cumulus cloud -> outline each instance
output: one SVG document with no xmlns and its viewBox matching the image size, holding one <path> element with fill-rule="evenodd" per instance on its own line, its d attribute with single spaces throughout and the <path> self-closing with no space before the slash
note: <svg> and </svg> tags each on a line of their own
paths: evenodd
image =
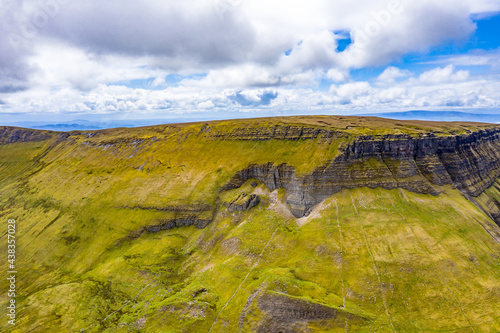
<svg viewBox="0 0 500 333">
<path fill-rule="evenodd" d="M 468 4 L 463 1 L 435 1 L 423 0 L 421 1 L 389 1 L 385 7 L 374 8 L 367 17 L 352 30 L 354 42 L 345 54 L 346 62 L 354 67 L 361 67 L 369 65 L 380 65 L 409 52 L 423 52 L 434 46 L 439 44 L 446 40 L 467 38 L 475 29 L 475 24 L 470 20 Z"/>
<path fill-rule="evenodd" d="M 88 0 L 84 1 L 50 0 L 57 5 L 51 9 L 47 9 L 47 0 L 23 0 L 21 6 L 14 6 L 4 13 L 2 22 L 16 16 L 29 18 L 34 30 L 40 35 L 67 42 L 88 52 L 141 56 L 157 56 L 162 65 L 171 69 L 239 64 L 250 61 L 270 65 L 281 61 L 286 68 L 300 67 L 308 69 L 319 66 L 324 68 L 337 66 L 358 67 L 387 62 L 410 51 L 418 51 L 436 45 L 446 39 L 466 37 L 476 28 L 470 18 L 472 0 L 446 0 L 442 1 L 416 0 L 401 2 L 397 0 L 362 0 L 355 3 L 345 0 L 333 2 L 324 0 L 307 3 L 295 0 L 285 2 L 276 0 L 268 1 L 261 0 L 232 2 L 225 0 L 209 1 L 197 0 L 175 1 L 146 0 L 139 2 L 131 0 L 107 1 Z M 354 40 L 353 46 L 341 54 L 336 51 L 337 41 L 341 36 L 331 32 L 340 30 L 350 31 Z M 287 49 L 292 50 L 288 58 L 282 56 Z M 10 24 L 16 28 L 23 24 Z"/>
<path fill-rule="evenodd" d="M 476 28 L 471 16 L 500 10 L 500 3 L 495 0 L 361 0 L 354 2 L 349 0 L 304 2 L 299 0 L 213 0 L 143 0 L 78 1 L 74 0 L 19 0 L 0 3 L 0 96 L 4 102 L 2 110 L 114 112 L 163 110 L 188 113 L 191 109 L 230 108 L 252 109 L 269 107 L 307 109 L 344 107 L 349 108 L 375 107 L 391 105 L 401 107 L 447 105 L 474 107 L 495 104 L 496 92 L 483 90 L 481 81 L 472 77 L 469 71 L 456 68 L 472 62 L 495 66 L 495 54 L 470 55 L 466 58 L 457 58 L 413 78 L 410 72 L 390 66 L 373 81 L 352 82 L 350 70 L 373 66 L 384 66 L 411 52 L 424 52 L 447 41 L 468 38 Z M 173 87 L 165 80 L 168 74 L 178 74 L 184 78 Z M 315 91 L 321 81 L 335 82 L 328 91 Z M 351 43 L 345 48 L 339 48 L 339 41 L 348 39 Z"/>
<path fill-rule="evenodd" d="M 45 86 L 8 95 L 2 99 L 7 104 L 1 106 L 15 105 L 22 108 L 24 112 L 40 112 L 49 110 L 53 112 L 88 112 L 102 114 L 149 114 L 164 115 L 199 111 L 230 110 L 240 112 L 258 112 L 265 109 L 268 115 L 284 115 L 288 111 L 332 113 L 365 113 L 369 111 L 376 111 L 410 109 L 426 109 L 437 110 L 454 108 L 493 109 L 500 107 L 500 81 L 471 76 L 468 80 L 456 82 L 424 83 L 414 78 L 403 79 L 390 86 L 378 85 L 376 81 L 372 83 L 366 81 L 339 83 L 333 84 L 328 91 L 319 91 L 309 88 L 295 88 L 275 87 L 271 89 L 253 88 L 236 89 L 232 88 L 204 87 L 181 85 L 160 90 L 152 90 L 119 86 L 110 86 L 102 84 L 84 93 L 71 85 L 54 91 Z"/>
<path fill-rule="evenodd" d="M 387 88 L 376 92 L 375 96 L 376 104 L 382 105 L 385 104 L 391 104 L 394 106 L 400 105 L 401 106 L 406 106 L 402 103 L 407 103 L 411 97 L 410 97 L 409 93 L 409 89 L 405 87 L 390 87 L 392 88 Z"/>
<path fill-rule="evenodd" d="M 340 97 L 346 97 L 351 98 L 360 96 L 368 93 L 370 86 L 368 82 L 355 82 L 353 83 L 349 83 L 337 86 L 333 84 L 330 90 L 330 91 Z"/>
<path fill-rule="evenodd" d="M 378 83 L 387 85 L 392 84 L 394 84 L 397 79 L 404 78 L 410 76 L 411 74 L 410 72 L 406 70 L 402 70 L 398 68 L 390 66 L 391 67 L 388 67 L 378 76 L 377 81 Z"/>
<path fill-rule="evenodd" d="M 443 68 L 437 68 L 427 71 L 423 73 L 419 76 L 419 81 L 423 83 L 437 84 L 440 83 L 455 82 L 464 81 L 469 78 L 469 71 L 463 70 L 456 71 L 454 65 L 449 65 Z"/>
<path fill-rule="evenodd" d="M 168 58 L 183 58 L 187 65 L 202 62 L 212 65 L 221 63 L 236 62 L 245 59 L 254 46 L 255 33 L 244 17 L 244 13 L 234 10 L 219 16 L 211 1 L 198 0 L 174 1 L 145 0 L 139 2 L 134 0 L 104 1 L 74 1 L 62 7 L 57 15 L 47 24 L 44 33 L 55 38 L 62 39 L 93 52 L 135 55 L 157 55 Z"/>
<path fill-rule="evenodd" d="M 0 93 L 15 92 L 26 88 L 26 82 L 35 69 L 26 61 L 26 57 L 31 53 L 31 48 L 27 42 L 15 34 L 14 28 L 20 25 L 19 13 L 22 11 L 22 3 L 18 1 L 8 1 L 0 3 Z"/>
<path fill-rule="evenodd" d="M 211 109 L 215 107 L 215 105 L 212 101 L 208 100 L 209 101 L 205 101 L 198 104 L 197 107 L 199 109 Z"/>
<path fill-rule="evenodd" d="M 144 58 L 135 58 L 112 55 L 102 55 L 93 53 L 89 53 L 79 48 L 60 42 L 57 43 L 44 41 L 38 44 L 33 54 L 25 58 L 28 62 L 35 64 L 37 71 L 36 75 L 31 76 L 29 79 L 31 86 L 49 86 L 55 89 L 70 86 L 83 91 L 90 90 L 102 84 L 112 84 L 116 82 L 145 79 L 152 79 L 151 86 L 156 87 L 165 83 L 165 76 L 170 72 L 147 66 L 141 66 L 140 64 L 148 63 L 148 59 Z"/>
<path fill-rule="evenodd" d="M 349 74 L 347 71 L 338 69 L 336 68 L 332 68 L 326 73 L 326 77 L 336 83 L 344 82 L 349 80 Z"/>
</svg>

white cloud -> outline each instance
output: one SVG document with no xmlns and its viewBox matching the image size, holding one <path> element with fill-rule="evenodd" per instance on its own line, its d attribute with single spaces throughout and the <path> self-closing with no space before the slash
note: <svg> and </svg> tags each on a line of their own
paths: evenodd
<svg viewBox="0 0 500 333">
<path fill-rule="evenodd" d="M 500 49 L 484 51 L 486 50 L 474 50 L 465 54 L 457 55 L 451 55 L 437 57 L 436 59 L 425 62 L 428 64 L 451 64 L 455 66 L 488 66 L 494 69 L 500 68 Z"/>
<path fill-rule="evenodd" d="M 274 65 L 278 63 L 288 70 L 300 68 L 357 67 L 385 63 L 408 52 L 424 50 L 445 40 L 466 37 L 475 29 L 469 17 L 476 9 L 495 7 L 490 3 L 485 2 L 482 6 L 475 5 L 475 0 L 445 0 L 441 1 L 421 0 L 362 0 L 354 2 L 347 0 L 334 1 L 320 0 L 309 3 L 297 0 L 285 1 L 273 0 L 233 1 L 219 0 L 213 1 L 193 0 L 180 1 L 148 0 L 142 1 L 124 0 L 119 2 L 90 0 L 82 2 L 56 0 L 64 3 L 51 15 L 47 15 L 46 23 L 35 29 L 40 36 L 48 36 L 95 53 L 135 56 L 155 56 L 166 69 L 172 70 L 223 67 L 252 62 L 262 65 Z M 340 54 L 336 51 L 338 35 L 334 35 L 332 31 L 362 32 L 364 38 L 355 35 L 353 47 Z M 30 18 L 44 13 L 42 0 L 25 0 L 22 9 L 16 9 L 20 17 Z M 287 49 L 294 49 L 288 58 L 282 56 Z M 38 42 L 37 36 L 29 42 Z"/>
<path fill-rule="evenodd" d="M 364 113 L 371 111 L 413 109 L 428 109 L 435 110 L 459 108 L 464 109 L 494 109 L 500 107 L 500 80 L 488 80 L 471 77 L 467 81 L 435 83 L 424 83 L 412 78 L 398 82 L 391 86 L 372 85 L 368 82 L 351 82 L 332 85 L 329 91 L 315 91 L 311 89 L 275 87 L 270 89 L 256 88 L 235 89 L 231 88 L 204 87 L 184 85 L 158 90 L 134 89 L 121 86 L 110 86 L 102 85 L 85 92 L 70 86 L 53 91 L 47 88 L 39 88 L 7 95 L 5 99 L 8 105 L 15 105 L 27 112 L 41 112 L 49 110 L 53 112 L 89 112 L 101 114 L 145 114 L 166 115 L 179 113 L 204 112 L 212 112 L 216 110 L 231 110 L 239 112 L 255 112 L 266 110 L 266 115 L 285 115 L 286 110 L 319 113 Z"/>
<path fill-rule="evenodd" d="M 326 73 L 326 77 L 336 83 L 339 83 L 344 82 L 349 80 L 349 74 L 347 71 L 338 69 L 336 68 L 332 68 Z"/>
<path fill-rule="evenodd" d="M 397 102 L 401 103 L 404 100 L 408 100 L 409 97 L 410 99 L 408 88 L 402 87 L 390 87 L 392 88 L 383 89 L 377 92 L 375 96 L 376 96 L 376 100 L 380 103 L 392 103 L 393 105 Z"/>
<path fill-rule="evenodd" d="M 183 85 L 190 85 L 202 87 L 216 87 L 223 88 L 236 87 L 234 88 L 253 86 L 270 86 L 279 85 L 281 81 L 280 77 L 272 73 L 267 69 L 263 67 L 250 64 L 244 64 L 246 65 L 232 66 L 221 69 L 210 70 L 205 78 L 200 80 L 196 79 L 187 79 L 182 82 Z"/>
<path fill-rule="evenodd" d="M 497 0 L 475 0 L 477 1 L 468 2 L 471 12 L 476 14 L 487 13 L 496 13 L 500 10 L 498 9 L 499 5 L 499 1 Z"/>
<path fill-rule="evenodd" d="M 406 70 L 402 70 L 398 68 L 390 66 L 391 67 L 386 68 L 378 77 L 377 79 L 378 83 L 386 85 L 393 84 L 394 84 L 397 79 L 404 78 L 410 76 L 411 74 L 410 72 Z"/>
<path fill-rule="evenodd" d="M 139 66 L 150 61 L 146 58 L 136 58 L 111 55 L 100 55 L 83 51 L 82 49 L 70 46 L 64 43 L 53 43 L 53 41 L 47 41 L 41 43 L 33 50 L 33 54 L 26 59 L 37 69 L 36 75 L 31 76 L 31 85 L 50 87 L 55 90 L 64 87 L 71 86 L 84 91 L 93 89 L 101 84 L 108 84 L 120 81 L 127 81 L 137 79 L 153 79 L 152 86 L 157 86 L 164 82 L 164 78 L 167 73 L 166 71 L 154 69 L 148 66 Z"/>
<path fill-rule="evenodd" d="M 158 87 L 163 85 L 166 84 L 166 81 L 164 76 L 158 76 L 151 82 L 151 86 L 154 87 Z"/>
<path fill-rule="evenodd" d="M 198 104 L 197 108 L 200 109 L 211 109 L 215 107 L 215 104 L 211 101 L 210 100 L 208 101 L 202 102 Z"/>
<path fill-rule="evenodd" d="M 436 68 L 426 72 L 422 73 L 419 77 L 419 81 L 423 83 L 434 84 L 452 82 L 458 82 L 467 80 L 469 77 L 469 71 L 463 70 L 456 71 L 454 65 L 449 65 L 443 68 Z"/>
<path fill-rule="evenodd" d="M 298 1 L 256 0 L 175 1 L 171 0 L 73 1 L 53 0 L 60 5 L 48 9 L 44 0 L 25 0 L 0 4 L 0 97 L 2 112 L 46 111 L 133 112 L 189 112 L 194 109 L 237 108 L 245 110 L 264 108 L 328 109 L 337 108 L 418 107 L 452 105 L 459 107 L 490 107 L 499 101 L 497 91 L 483 89 L 485 84 L 457 66 L 484 65 L 498 68 L 498 53 L 474 54 L 446 59 L 439 67 L 411 79 L 412 73 L 393 67 L 388 68 L 373 82 L 351 82 L 350 70 L 372 66 L 383 66 L 411 52 L 423 52 L 448 40 L 468 38 L 476 27 L 470 16 L 500 10 L 500 2 L 496 0 L 337 0 Z M 167 87 L 165 76 L 173 73 L 188 77 L 174 87 Z M 328 92 L 310 90 L 325 78 L 335 83 Z M 133 80 L 146 82 L 143 87 L 128 88 L 111 86 L 117 83 L 125 84 Z M 349 35 L 354 42 L 342 52 L 338 51 L 339 40 Z M 488 86 L 497 86 L 496 78 L 488 79 Z M 19 37 L 19 43 L 11 43 L 13 37 Z"/>
<path fill-rule="evenodd" d="M 335 96 L 334 101 L 342 105 L 352 104 L 355 105 L 365 105 L 368 101 L 366 100 L 370 97 L 371 87 L 368 82 L 354 82 L 350 83 L 346 83 L 341 85 L 332 85 L 329 92 Z"/>
<path fill-rule="evenodd" d="M 370 86 L 368 82 L 355 82 L 353 83 L 348 83 L 337 86 L 333 84 L 329 91 L 340 97 L 344 97 L 353 98 L 358 97 L 362 95 L 366 95 L 370 90 Z"/>
</svg>

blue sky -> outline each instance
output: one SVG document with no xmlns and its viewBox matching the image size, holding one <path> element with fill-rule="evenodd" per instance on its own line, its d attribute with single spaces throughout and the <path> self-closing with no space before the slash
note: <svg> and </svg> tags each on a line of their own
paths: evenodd
<svg viewBox="0 0 500 333">
<path fill-rule="evenodd" d="M 336 1 L 318 0 L 314 2 L 269 0 L 198 0 L 174 1 L 146 0 L 139 2 L 131 0 L 111 1 L 24 0 L 0 4 L 0 124 L 29 119 L 54 121 L 74 119 L 209 119 L 304 114 L 359 114 L 416 110 L 480 113 L 500 113 L 500 0 L 378 0 Z"/>
</svg>

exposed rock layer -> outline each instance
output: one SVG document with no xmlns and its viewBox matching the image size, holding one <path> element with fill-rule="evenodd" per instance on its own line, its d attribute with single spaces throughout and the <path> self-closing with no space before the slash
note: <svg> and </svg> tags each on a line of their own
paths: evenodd
<svg viewBox="0 0 500 333">
<path fill-rule="evenodd" d="M 265 313 L 267 320 L 264 320 L 258 328 L 257 332 L 261 333 L 282 332 L 302 332 L 300 323 L 306 324 L 310 322 L 316 322 L 321 321 L 329 327 L 335 326 L 340 328 L 345 326 L 345 318 L 347 317 L 350 322 L 359 322 L 367 319 L 361 317 L 319 304 L 305 301 L 300 299 L 289 297 L 283 294 L 265 293 L 258 299 L 258 308 Z"/>
<path fill-rule="evenodd" d="M 44 141 L 49 139 L 53 136 L 50 134 L 54 132 L 34 130 L 20 128 L 10 127 L 0 127 L 0 144 L 6 144 L 20 142 L 31 142 Z"/>
<path fill-rule="evenodd" d="M 500 176 L 500 129 L 487 129 L 467 135 L 438 137 L 434 135 L 427 135 L 419 138 L 403 135 L 388 135 L 380 137 L 359 137 L 353 142 L 340 150 L 338 157 L 328 163 L 317 168 L 310 174 L 298 178 L 293 167 L 287 164 L 275 165 L 271 163 L 260 165 L 252 165 L 238 172 L 221 190 L 236 189 L 250 179 L 256 179 L 262 182 L 272 191 L 278 188 L 284 188 L 287 194 L 286 199 L 296 217 L 306 216 L 312 207 L 329 196 L 345 188 L 350 189 L 357 187 L 382 187 L 388 189 L 400 188 L 419 193 L 439 194 L 435 186 L 453 185 L 470 196 L 477 197 Z"/>
<path fill-rule="evenodd" d="M 187 216 L 177 217 L 170 219 L 159 219 L 157 224 L 149 225 L 143 227 L 130 233 L 128 236 L 120 240 L 117 245 L 121 244 L 123 241 L 132 240 L 141 237 L 142 234 L 147 233 L 157 233 L 161 231 L 168 230 L 176 228 L 194 225 L 197 229 L 202 229 L 208 226 L 212 221 L 212 219 L 202 219 L 196 215 Z"/>
<path fill-rule="evenodd" d="M 230 212 L 241 211 L 245 211 L 250 209 L 254 207 L 259 204 L 260 200 L 260 196 L 253 194 L 249 195 L 246 193 L 242 193 L 235 199 L 228 203 L 224 203 L 224 204 L 228 209 Z"/>
<path fill-rule="evenodd" d="M 319 137 L 327 139 L 345 137 L 348 135 L 344 132 L 326 128 L 312 127 L 301 125 L 274 125 L 276 126 L 266 127 L 261 126 L 257 127 L 245 127 L 237 128 L 229 132 L 219 132 L 211 133 L 208 137 L 214 140 L 243 140 L 256 141 L 279 140 L 302 140 L 315 139 Z"/>
</svg>

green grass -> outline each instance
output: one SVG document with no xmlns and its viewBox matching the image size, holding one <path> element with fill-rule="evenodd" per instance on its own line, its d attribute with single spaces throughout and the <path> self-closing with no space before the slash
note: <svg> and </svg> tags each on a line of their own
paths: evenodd
<svg viewBox="0 0 500 333">
<path fill-rule="evenodd" d="M 220 189 L 237 171 L 255 163 L 287 163 L 295 167 L 299 174 L 307 173 L 337 156 L 339 147 L 358 135 L 381 135 L 395 132 L 418 136 L 435 130 L 445 135 L 488 127 L 480 124 L 469 125 L 410 122 L 395 128 L 394 122 L 362 118 L 343 120 L 333 117 L 298 118 L 272 120 L 213 122 L 211 132 L 201 131 L 205 123 L 103 131 L 90 138 L 76 134 L 73 141 L 56 142 L 55 138 L 42 142 L 17 143 L 0 146 L 0 217 L 17 219 L 19 281 L 18 285 L 19 321 L 13 329 L 0 322 L 0 330 L 8 332 L 129 332 L 208 332 L 238 332 L 244 309 L 243 331 L 254 331 L 268 317 L 259 307 L 259 295 L 273 293 L 330 307 L 351 318 L 347 321 L 349 332 L 392 332 L 392 327 L 399 332 L 500 332 L 500 247 L 484 228 L 495 228 L 493 223 L 483 212 L 454 189 L 447 186 L 439 196 L 417 194 L 406 191 L 361 188 L 339 192 L 326 199 L 323 210 L 311 217 L 300 227 L 295 220 L 272 209 L 269 191 L 261 184 L 255 189 L 247 182 L 241 188 L 221 193 Z M 347 137 L 341 140 L 272 140 L 268 141 L 214 140 L 209 133 L 229 133 L 239 128 L 271 128 L 280 125 L 305 123 L 323 128 L 344 129 Z M 172 217 L 174 212 L 134 207 L 158 207 L 206 204 L 216 208 L 214 222 L 201 231 L 193 226 L 130 237 L 142 228 Z M 244 193 L 261 195 L 261 203 L 247 212 L 230 213 L 222 204 Z M 303 328 L 313 331 L 345 332 L 344 320 L 307 322 Z M 500 197 L 497 183 L 477 199 L 481 205 L 490 205 Z M 283 202 L 285 194 L 282 188 L 276 197 Z M 3 292 L 0 298 L 3 307 L 8 300 Z M 0 244 L 4 249 L 6 239 L 3 230 Z M 346 121 L 355 127 L 345 130 Z M 4 291 L 7 283 L 2 280 L 0 287 Z M 247 300 L 257 292 L 253 303 Z"/>
</svg>

